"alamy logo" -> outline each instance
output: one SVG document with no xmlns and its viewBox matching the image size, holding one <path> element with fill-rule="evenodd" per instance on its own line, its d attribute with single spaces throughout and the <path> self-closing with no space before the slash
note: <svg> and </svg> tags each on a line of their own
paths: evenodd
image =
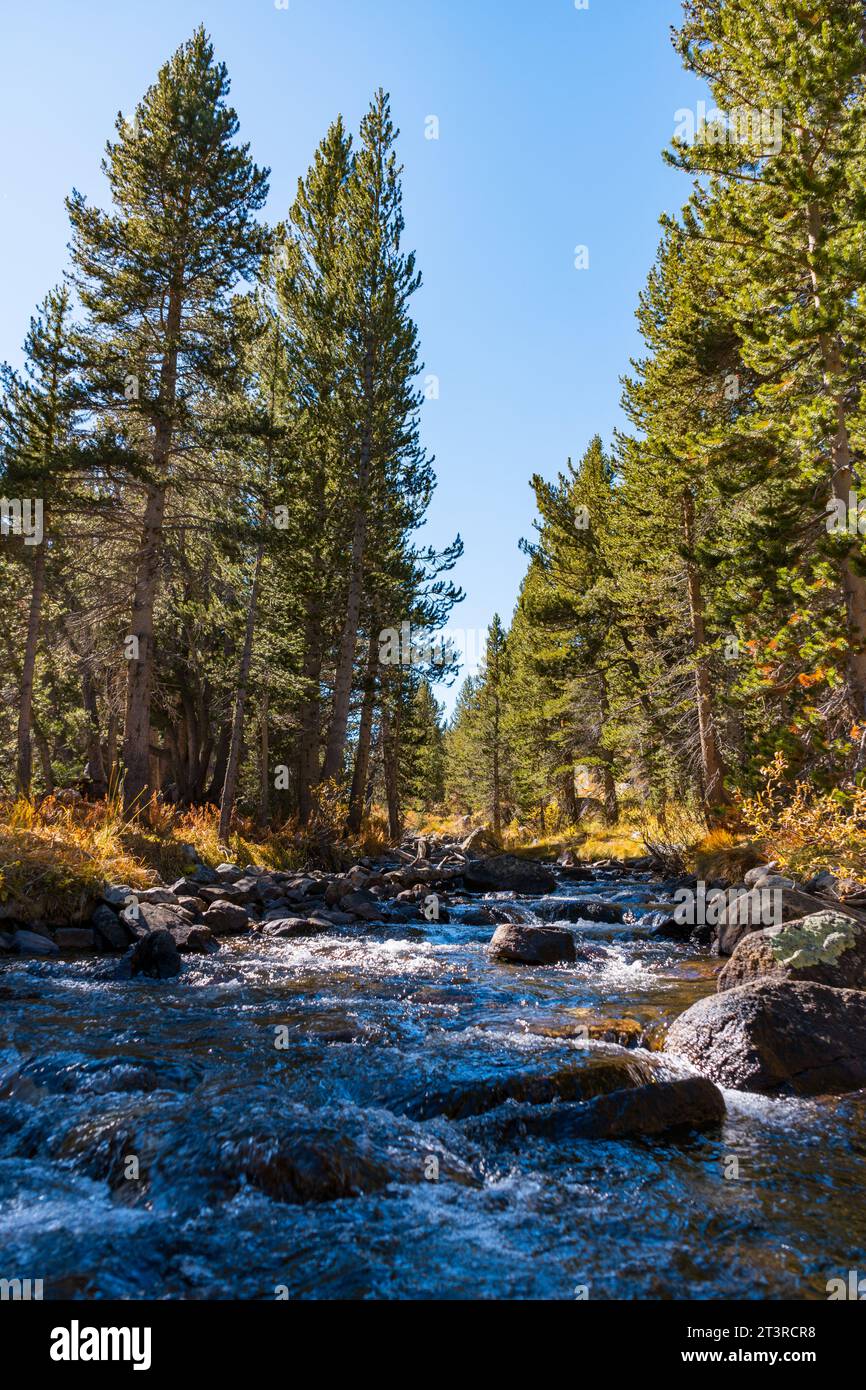
<svg viewBox="0 0 866 1390">
<path fill-rule="evenodd" d="M 70 1327 L 55 1327 L 51 1333 L 50 1358 L 57 1362 L 91 1361 L 117 1361 L 132 1362 L 134 1370 L 148 1370 L 151 1365 L 151 1328 L 81 1327 L 77 1320 L 72 1320 Z"/>
<path fill-rule="evenodd" d="M 36 546 L 41 544 L 44 536 L 43 502 L 39 499 L 10 499 L 0 497 L 0 538 L 10 535 L 23 536 L 25 546 Z"/>
<path fill-rule="evenodd" d="M 709 110 L 705 101 L 699 101 L 695 110 L 681 108 L 675 112 L 675 138 L 688 145 L 738 145 L 760 150 L 765 155 L 778 155 L 783 147 L 784 112 L 782 108 L 760 108 L 741 106 L 725 112 L 716 108 Z"/>
<path fill-rule="evenodd" d="M 827 1282 L 826 1287 L 829 1301 L 866 1301 L 866 1278 L 861 1278 L 858 1272 L 853 1270 L 848 1272 L 847 1282 L 843 1277 L 832 1278 Z"/>
<path fill-rule="evenodd" d="M 831 503 L 827 511 L 825 525 L 829 535 L 848 535 L 854 537 L 866 534 L 866 499 L 860 500 L 856 492 L 849 492 L 847 506 L 843 499 L 837 498 Z"/>
<path fill-rule="evenodd" d="M 781 891 L 777 889 L 711 889 L 707 892 L 707 885 L 701 880 L 695 890 L 683 888 L 674 893 L 675 909 L 673 915 L 677 924 L 694 926 L 719 925 L 723 915 L 728 924 L 775 926 L 781 924 L 783 907 Z"/>
<path fill-rule="evenodd" d="M 28 1278 L 23 1280 L 18 1278 L 10 1279 L 2 1278 L 0 1282 L 0 1301 L 41 1301 L 43 1297 L 43 1279 L 32 1280 Z"/>
</svg>

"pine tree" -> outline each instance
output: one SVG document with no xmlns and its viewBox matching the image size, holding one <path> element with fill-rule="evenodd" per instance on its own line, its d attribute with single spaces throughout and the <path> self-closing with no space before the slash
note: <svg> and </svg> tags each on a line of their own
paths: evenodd
<svg viewBox="0 0 866 1390">
<path fill-rule="evenodd" d="M 4 365 L 0 406 L 3 445 L 0 484 L 5 496 L 34 508 L 33 520 L 41 513 L 40 533 L 22 540 L 19 559 L 29 571 L 30 593 L 18 700 L 16 784 L 21 795 L 30 796 L 32 776 L 32 718 L 34 679 L 46 591 L 49 543 L 45 528 L 57 526 L 58 519 L 71 505 L 71 482 L 77 459 L 74 436 L 75 422 L 81 403 L 75 376 L 76 364 L 69 337 L 69 293 L 64 287 L 49 294 L 32 320 L 25 344 L 25 373 L 23 378 Z"/>
<path fill-rule="evenodd" d="M 343 494 L 350 520 L 349 563 L 322 776 L 325 781 L 339 776 L 343 767 L 365 581 L 375 519 L 382 523 L 386 494 L 408 483 L 429 494 L 433 474 L 419 441 L 418 413 L 422 399 L 414 384 L 420 369 L 416 327 L 409 314 L 409 302 L 421 283 L 412 253 L 404 254 L 401 173 L 395 154 L 396 131 L 392 123 L 388 96 L 380 89 L 362 123 L 359 146 L 342 193 L 346 234 L 339 265 L 340 307 L 346 332 L 346 359 L 335 399 L 346 428 L 343 446 L 352 470 Z"/>
<path fill-rule="evenodd" d="M 833 561 L 836 589 L 845 610 L 841 652 L 833 634 L 805 678 L 828 687 L 825 715 L 832 714 L 836 670 L 844 683 L 849 720 L 861 723 L 866 712 L 866 568 L 863 544 L 856 532 L 828 541 L 824 522 L 829 508 L 839 507 L 847 514 L 850 493 L 857 486 L 862 384 L 864 374 L 863 297 L 866 280 L 863 161 L 866 145 L 866 33 L 861 5 L 829 0 L 817 7 L 786 0 L 690 0 L 676 42 L 687 66 L 707 80 L 725 122 L 716 122 L 694 146 L 676 145 L 669 158 L 710 182 L 696 191 L 689 231 L 719 248 L 718 278 L 742 344 L 743 360 L 761 376 L 752 435 L 760 447 L 770 443 L 782 461 L 796 459 L 803 508 L 798 516 L 781 514 L 782 529 L 802 549 L 802 531 L 808 533 L 812 550 Z M 797 635 L 780 629 L 777 646 Z M 818 571 L 812 582 L 823 586 L 825 577 Z M 746 123 L 743 112 L 761 116 Z"/>
<path fill-rule="evenodd" d="M 267 174 L 253 164 L 247 147 L 234 144 L 239 122 L 226 101 L 230 84 L 225 66 L 215 61 L 210 41 L 201 27 L 168 61 L 138 106 L 132 124 L 118 116 L 116 141 L 108 144 L 104 166 L 115 209 L 109 214 L 90 207 L 77 191 L 68 201 L 76 285 L 89 319 L 82 339 L 92 408 L 130 417 L 122 426 L 131 453 L 130 474 L 143 494 L 140 542 L 136 559 L 124 728 L 124 800 L 128 812 L 147 802 L 150 785 L 151 698 L 155 671 L 154 620 L 167 506 L 187 452 L 202 439 L 202 420 L 195 409 L 211 377 L 213 347 L 228 311 L 228 296 L 240 278 L 251 277 L 265 248 L 266 231 L 252 220 L 267 195 Z"/>
</svg>

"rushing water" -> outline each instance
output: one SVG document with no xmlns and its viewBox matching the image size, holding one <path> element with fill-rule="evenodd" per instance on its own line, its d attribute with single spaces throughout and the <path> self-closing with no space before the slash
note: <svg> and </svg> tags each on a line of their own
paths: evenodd
<svg viewBox="0 0 866 1390">
<path fill-rule="evenodd" d="M 630 1051 L 578 1037 L 580 1022 L 628 1017 L 641 1023 L 650 1046 L 670 1019 L 714 987 L 714 961 L 696 947 L 646 940 L 644 907 L 655 891 L 644 879 L 579 887 L 635 907 L 635 919 L 621 928 L 572 922 L 579 947 L 577 964 L 542 969 L 494 964 L 486 956 L 492 928 L 463 925 L 459 906 L 448 925 L 344 929 L 308 940 L 236 940 L 214 957 L 187 957 L 183 977 L 166 983 L 113 981 L 106 960 L 0 963 L 0 1277 L 42 1278 L 46 1297 L 195 1298 L 572 1298 L 586 1285 L 591 1298 L 825 1298 L 827 1279 L 866 1268 L 866 1218 L 861 1187 L 866 1134 L 865 1096 L 826 1101 L 773 1100 L 728 1092 L 724 1133 L 676 1141 L 575 1142 L 497 1138 L 496 1110 L 479 1121 L 479 1101 L 497 1079 L 603 1067 L 608 1059 L 671 1076 L 676 1066 L 650 1049 Z M 531 920 L 534 905 L 524 900 L 514 910 Z"/>
</svg>

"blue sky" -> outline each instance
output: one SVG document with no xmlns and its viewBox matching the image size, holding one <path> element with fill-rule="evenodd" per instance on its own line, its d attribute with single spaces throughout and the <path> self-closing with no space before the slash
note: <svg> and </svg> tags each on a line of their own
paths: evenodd
<svg viewBox="0 0 866 1390">
<path fill-rule="evenodd" d="M 702 89 L 681 69 L 668 35 L 680 15 L 680 0 L 590 0 L 586 10 L 569 0 L 292 0 L 281 10 L 270 0 L 80 0 L 0 1 L 0 126 L 6 134 L 0 201 L 0 254 L 5 273 L 0 315 L 0 357 L 17 363 L 31 310 L 63 273 L 68 235 L 63 197 L 74 185 L 96 202 L 106 202 L 99 162 L 117 110 L 130 111 L 168 54 L 203 21 L 232 77 L 232 100 L 257 161 L 272 168 L 269 219 L 283 216 L 317 143 L 338 111 L 355 130 L 376 86 L 390 90 L 403 157 L 407 245 L 416 248 L 424 282 L 415 305 L 427 373 L 438 375 L 440 395 L 424 409 L 424 441 L 437 458 L 439 485 L 423 540 L 443 544 L 460 531 L 467 550 L 456 576 L 469 596 L 452 618 L 453 628 L 484 629 L 496 610 L 509 620 L 525 565 L 517 541 L 530 533 L 534 509 L 528 479 L 535 470 L 550 477 L 598 431 L 607 442 L 620 419 L 618 379 L 639 347 L 633 310 L 657 246 L 659 213 L 677 209 L 688 195 L 687 181 L 660 160 L 680 107 L 694 107 Z M 589 247 L 589 270 L 575 269 L 576 246 Z M 429 116 L 439 118 L 439 140 L 424 138 Z"/>
</svg>

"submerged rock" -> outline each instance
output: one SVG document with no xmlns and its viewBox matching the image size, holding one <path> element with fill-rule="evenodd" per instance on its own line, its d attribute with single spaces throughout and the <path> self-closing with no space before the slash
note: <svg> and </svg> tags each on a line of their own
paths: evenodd
<svg viewBox="0 0 866 1390">
<path fill-rule="evenodd" d="M 395 1104 L 400 1112 L 420 1121 L 442 1116 L 455 1121 L 483 1114 L 511 1101 L 533 1106 L 541 1106 L 556 1101 L 587 1100 L 612 1091 L 641 1086 L 653 1080 L 654 1072 L 650 1063 L 636 1057 L 602 1054 L 550 1071 L 526 1071 L 494 1076 L 472 1078 L 447 1085 L 432 1085 L 421 1093 Z"/>
<path fill-rule="evenodd" d="M 275 1131 L 263 1132 L 220 1145 L 219 1168 L 279 1201 L 291 1204 L 321 1203 L 358 1197 L 380 1191 L 391 1184 L 449 1181 L 465 1186 L 481 1186 L 471 1167 L 444 1147 L 440 1140 L 408 1123 L 384 1114 L 360 1113 L 355 1110 L 308 1112 L 296 1107 Z"/>
<path fill-rule="evenodd" d="M 823 984 L 785 980 L 746 984 L 709 997 L 692 1006 L 673 1023 L 665 1043 L 665 1051 L 686 1057 L 699 1071 L 721 1085 L 740 1090 L 808 1096 L 847 1092 L 866 1085 L 866 992 L 832 988 Z"/>
<path fill-rule="evenodd" d="M 573 1140 L 618 1140 L 719 1127 L 725 1118 L 726 1106 L 722 1094 L 712 1082 L 701 1076 L 672 1081 L 658 1082 L 599 1096 L 585 1103 L 558 1106 L 537 1114 L 526 1110 L 504 1117 L 499 1137 L 507 1139 L 528 1135 L 542 1137 L 558 1142 Z"/>
<path fill-rule="evenodd" d="M 866 990 L 866 927 L 839 912 L 825 911 L 783 925 L 748 934 L 740 942 L 719 976 L 718 991 L 722 992 L 761 979 L 779 981 L 788 979 L 813 982 L 837 988 Z"/>
<path fill-rule="evenodd" d="M 132 949 L 128 963 L 130 976 L 142 974 L 150 978 L 159 979 L 171 978 L 179 974 L 182 968 L 178 946 L 169 930 L 159 929 L 141 938 Z"/>
<path fill-rule="evenodd" d="M 576 958 L 575 944 L 571 933 L 564 929 L 524 924 L 507 924 L 499 927 L 491 940 L 489 951 L 491 958 L 502 962 L 535 965 L 547 965 L 565 962 L 574 962 Z"/>
</svg>

